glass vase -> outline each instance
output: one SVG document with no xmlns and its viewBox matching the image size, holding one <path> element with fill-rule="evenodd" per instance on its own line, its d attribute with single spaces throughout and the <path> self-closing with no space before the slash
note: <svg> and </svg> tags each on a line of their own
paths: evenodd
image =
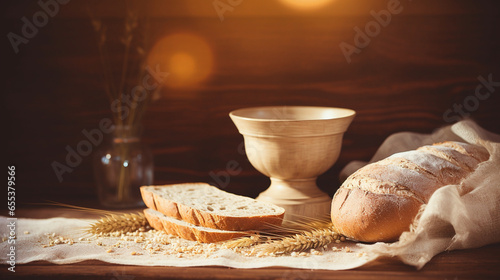
<svg viewBox="0 0 500 280">
<path fill-rule="evenodd" d="M 95 159 L 94 168 L 95 179 L 97 187 L 99 200 L 101 205 L 110 208 L 125 208 L 142 207 L 144 204 L 140 192 L 140 187 L 144 185 L 151 185 L 153 182 L 153 170 L 154 166 L 152 154 L 150 150 L 141 140 L 140 129 L 134 126 L 115 126 L 112 137 L 98 152 Z"/>
</svg>

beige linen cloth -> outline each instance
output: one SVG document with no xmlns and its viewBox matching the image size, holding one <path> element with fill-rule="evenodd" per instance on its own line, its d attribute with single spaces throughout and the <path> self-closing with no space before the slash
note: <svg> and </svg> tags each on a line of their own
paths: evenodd
<svg viewBox="0 0 500 280">
<path fill-rule="evenodd" d="M 405 132 L 392 135 L 381 146 L 371 161 L 376 161 L 397 152 L 411 150 L 423 145 L 448 140 L 464 141 L 484 146 L 490 153 L 490 159 L 480 165 L 474 173 L 459 185 L 445 186 L 434 193 L 429 202 L 422 210 L 411 231 L 403 233 L 399 242 L 391 243 L 362 244 L 351 241 L 330 245 L 321 255 L 258 257 L 245 256 L 228 249 L 216 250 L 208 255 L 181 257 L 175 254 L 165 254 L 160 251 L 152 253 L 144 248 L 144 244 L 121 240 L 117 237 L 107 237 L 92 241 L 78 240 L 84 227 L 93 220 L 61 218 L 43 219 L 20 219 L 14 220 L 7 217 L 0 217 L 2 243 L 0 243 L 2 264 L 12 260 L 12 250 L 15 254 L 15 264 L 20 265 L 39 260 L 44 260 L 57 264 L 65 264 L 88 260 L 100 260 L 108 263 L 151 266 L 200 266 L 213 265 L 240 268 L 251 268 L 277 266 L 311 269 L 323 269 L 338 270 L 359 267 L 380 257 L 393 256 L 410 265 L 421 268 L 434 256 L 443 251 L 478 247 L 488 244 L 500 242 L 500 136 L 487 132 L 468 119 L 450 126 L 445 127 L 430 135 L 417 134 Z M 73 244 L 61 244 L 44 248 L 52 233 L 76 240 Z M 340 173 L 344 178 L 366 163 L 352 162 Z M 15 224 L 17 235 L 16 244 L 10 244 L 8 238 L 11 224 Z M 120 241 L 123 245 L 109 253 L 108 248 Z"/>
</svg>

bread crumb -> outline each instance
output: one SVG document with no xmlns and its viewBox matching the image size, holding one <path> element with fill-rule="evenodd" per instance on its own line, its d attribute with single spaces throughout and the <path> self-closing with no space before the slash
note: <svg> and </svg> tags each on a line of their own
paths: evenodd
<svg viewBox="0 0 500 280">
<path fill-rule="evenodd" d="M 357 252 L 357 257 L 361 258 L 366 257 L 367 257 L 367 253 L 365 252 L 359 252 L 358 254 Z"/>
<path fill-rule="evenodd" d="M 144 242 L 144 238 L 141 236 L 134 239 L 135 244 L 136 243 L 140 243 Z"/>
<path fill-rule="evenodd" d="M 320 251 L 313 249 L 311 249 L 310 253 L 313 255 L 322 255 L 324 254 Z"/>
</svg>

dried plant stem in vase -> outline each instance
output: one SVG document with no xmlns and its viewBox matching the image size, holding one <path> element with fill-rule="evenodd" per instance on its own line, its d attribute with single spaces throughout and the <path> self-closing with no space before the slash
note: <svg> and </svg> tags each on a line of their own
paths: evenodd
<svg viewBox="0 0 500 280">
<path fill-rule="evenodd" d="M 139 186 L 153 184 L 153 158 L 149 149 L 142 141 L 141 135 L 142 129 L 141 121 L 148 105 L 151 101 L 158 98 L 161 84 L 156 73 L 152 74 L 153 69 L 146 64 L 145 47 L 148 43 L 147 29 L 147 19 L 145 24 L 140 24 L 137 7 L 132 9 L 125 1 L 126 7 L 123 29 L 117 31 L 117 24 L 106 25 L 106 21 L 95 18 L 90 8 L 89 11 L 92 25 L 97 35 L 98 48 L 102 65 L 105 91 L 109 99 L 114 125 L 107 144 L 101 146 L 97 153 L 94 165 L 94 169 L 99 199 L 102 205 L 111 208 L 126 208 L 144 205 L 140 195 Z"/>
</svg>

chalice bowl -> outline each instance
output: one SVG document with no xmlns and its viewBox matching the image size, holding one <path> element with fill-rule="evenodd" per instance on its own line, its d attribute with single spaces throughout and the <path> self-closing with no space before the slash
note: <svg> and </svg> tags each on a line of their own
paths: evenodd
<svg viewBox="0 0 500 280">
<path fill-rule="evenodd" d="M 270 187 L 258 196 L 257 200 L 266 201 L 285 208 L 285 220 L 291 221 L 302 219 L 306 217 L 317 218 L 330 217 L 331 198 L 317 187 L 316 182 L 317 177 L 325 172 L 335 163 L 339 156 L 344 132 L 347 130 L 355 115 L 355 111 L 343 108 L 306 106 L 272 106 L 268 107 L 242 108 L 229 113 L 230 117 L 244 139 L 246 154 L 250 162 L 257 170 L 270 178 L 271 182 Z"/>
</svg>

